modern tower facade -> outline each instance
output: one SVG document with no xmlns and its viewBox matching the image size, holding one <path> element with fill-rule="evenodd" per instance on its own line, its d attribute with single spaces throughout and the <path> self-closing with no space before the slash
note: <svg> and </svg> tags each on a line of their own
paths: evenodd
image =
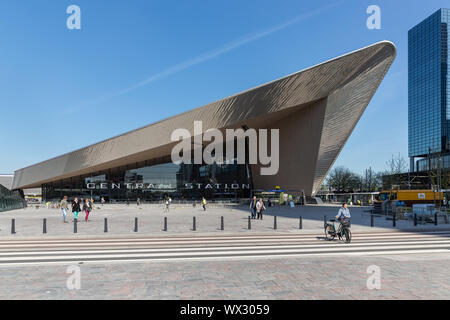
<svg viewBox="0 0 450 320">
<path fill-rule="evenodd" d="M 408 31 L 408 93 L 409 103 L 408 118 L 409 146 L 408 151 L 411 162 L 411 171 L 418 171 L 427 170 L 430 164 L 432 166 L 437 164 L 438 154 L 443 166 L 450 167 L 450 76 L 448 67 L 449 61 L 449 45 L 448 28 L 450 20 L 450 9 L 440 9 Z M 416 163 L 415 158 L 421 158 Z"/>
</svg>

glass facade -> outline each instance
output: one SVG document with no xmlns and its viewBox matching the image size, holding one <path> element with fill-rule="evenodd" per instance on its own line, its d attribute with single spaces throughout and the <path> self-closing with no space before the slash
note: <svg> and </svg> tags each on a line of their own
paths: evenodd
<svg viewBox="0 0 450 320">
<path fill-rule="evenodd" d="M 2 185 L 0 185 L 0 212 L 24 208 L 26 207 L 26 202 L 24 199 L 23 193 L 20 191 L 11 191 Z"/>
<path fill-rule="evenodd" d="M 450 168 L 450 154 L 447 154 L 441 157 L 433 156 L 418 160 L 417 163 L 417 170 L 415 171 L 421 171 L 436 170 L 440 168 Z"/>
<path fill-rule="evenodd" d="M 203 197 L 212 200 L 236 200 L 249 197 L 252 185 L 250 166 L 243 164 L 237 164 L 237 158 L 222 164 L 176 164 L 171 162 L 170 156 L 162 158 L 151 160 L 98 172 L 91 174 L 54 182 L 42 185 L 42 193 L 44 201 L 52 201 L 59 200 L 65 195 L 72 199 L 76 197 L 93 197 L 96 202 L 103 196 L 106 201 L 115 202 L 136 201 L 138 197 L 142 202 L 162 201 L 166 196 L 174 199 L 197 200 Z"/>
<path fill-rule="evenodd" d="M 448 69 L 449 57 L 448 25 L 450 21 L 450 9 L 440 9 L 429 17 L 408 31 L 408 71 L 409 75 L 408 94 L 409 103 L 408 118 L 409 147 L 408 152 L 410 157 L 416 157 L 425 156 L 430 153 L 450 151 L 450 140 L 449 136 L 450 130 L 450 77 Z"/>
</svg>

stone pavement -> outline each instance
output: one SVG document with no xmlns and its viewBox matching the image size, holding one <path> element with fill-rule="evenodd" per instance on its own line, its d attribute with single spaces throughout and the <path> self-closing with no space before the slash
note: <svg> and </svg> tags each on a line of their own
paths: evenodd
<svg viewBox="0 0 450 320">
<path fill-rule="evenodd" d="M 2 268 L 0 274 L 0 299 L 170 299 L 293 299 L 297 300 L 310 299 L 450 299 L 450 256 L 441 254 L 419 254 L 414 255 L 347 257 L 319 257 L 272 259 L 247 259 L 227 261 L 163 262 L 148 263 L 80 265 L 81 277 L 81 290 L 67 290 L 66 282 L 69 276 L 67 266 L 15 267 Z M 372 265 L 380 266 L 381 273 L 381 286 L 379 290 L 369 290 L 366 284 L 368 276 L 367 268 Z"/>
<path fill-rule="evenodd" d="M 16 233 L 13 238 L 33 237 L 90 236 L 149 235 L 199 234 L 238 233 L 263 233 L 274 232 L 273 228 L 274 222 L 273 215 L 277 215 L 277 232 L 302 233 L 323 232 L 323 218 L 326 214 L 329 218 L 336 216 L 339 206 L 309 206 L 290 208 L 284 206 L 268 208 L 264 220 L 252 220 L 252 229 L 248 231 L 248 221 L 249 211 L 247 206 L 219 207 L 208 207 L 206 212 L 199 206 L 195 207 L 184 205 L 172 205 L 169 213 L 163 213 L 163 205 L 147 204 L 137 207 L 135 203 L 128 206 L 120 204 L 97 206 L 97 209 L 91 213 L 89 222 L 83 222 L 84 213 L 80 213 L 78 227 L 78 235 L 73 235 L 73 223 L 62 224 L 60 210 L 43 208 L 37 209 L 30 207 L 25 209 L 6 212 L 0 214 L 0 238 L 11 238 L 11 219 L 15 219 Z M 375 217 L 375 228 L 370 228 L 370 213 L 366 212 L 369 207 L 349 207 L 352 214 L 352 231 L 374 231 L 378 232 L 392 230 L 392 220 L 388 220 L 384 217 Z M 398 220 L 397 229 L 414 228 L 412 220 Z M 47 218 L 47 235 L 42 234 L 42 218 Z M 139 234 L 133 232 L 135 216 L 139 218 Z M 163 217 L 168 217 L 168 232 L 163 232 Z M 224 216 L 225 224 L 225 231 L 220 230 L 220 216 Z M 197 218 L 197 231 L 192 231 L 193 215 Z M 108 234 L 104 234 L 104 218 L 108 218 Z M 303 217 L 303 229 L 299 231 L 299 216 Z M 439 228 L 450 228 L 450 224 L 444 225 L 443 221 L 439 221 Z M 432 224 L 426 224 L 419 228 L 437 228 Z M 69 212 L 69 221 L 73 222 L 73 214 Z"/>
<path fill-rule="evenodd" d="M 68 265 L 0 267 L 0 299 L 450 299 L 450 255 L 446 253 L 427 253 L 427 254 L 356 256 L 268 258 L 247 258 L 228 260 L 172 261 L 167 262 L 79 264 L 81 275 L 81 290 L 69 290 L 66 283 L 70 275 L 67 271 Z M 246 207 L 226 208 L 209 208 L 205 213 L 199 208 L 174 206 L 169 214 L 163 213 L 161 205 L 144 205 L 139 209 L 134 205 L 109 205 L 92 213 L 92 222 L 79 222 L 79 234 L 74 236 L 103 236 L 103 218 L 108 217 L 110 223 L 108 236 L 132 236 L 135 215 L 140 219 L 139 235 L 168 235 L 195 234 L 191 231 L 192 215 L 197 217 L 197 234 L 223 234 L 219 229 L 221 215 L 225 217 L 225 234 L 230 233 L 238 234 L 303 233 L 323 232 L 323 215 L 334 216 L 338 207 L 322 206 L 310 206 L 294 208 L 271 208 L 267 214 L 278 216 L 278 231 L 273 231 L 273 218 L 267 215 L 263 221 L 252 221 L 252 230 L 247 230 L 248 211 Z M 62 237 L 73 237 L 73 224 L 61 224 L 59 210 L 30 208 L 0 214 L 0 235 L 2 239 L 34 237 L 41 238 Z M 353 231 L 392 231 L 392 222 L 379 217 L 375 221 L 377 228 L 370 228 L 370 217 L 363 211 L 368 208 L 351 207 Z M 372 265 L 380 266 L 381 273 L 381 290 L 368 290 L 366 283 L 368 277 L 367 268 Z M 17 235 L 10 237 L 10 221 L 12 217 L 16 219 Z M 161 232 L 163 216 L 169 217 L 169 232 Z M 42 235 L 42 220 L 45 216 L 48 220 L 48 235 Z M 398 221 L 399 228 L 414 228 L 411 221 Z M 303 217 L 303 230 L 298 230 L 298 215 Z M 430 229 L 435 229 L 434 225 L 425 225 Z M 439 226 L 449 228 L 448 224 Z"/>
</svg>

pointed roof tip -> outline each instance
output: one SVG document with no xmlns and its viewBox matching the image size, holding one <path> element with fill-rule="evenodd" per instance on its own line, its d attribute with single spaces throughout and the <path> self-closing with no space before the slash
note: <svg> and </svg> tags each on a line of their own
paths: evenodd
<svg viewBox="0 0 450 320">
<path fill-rule="evenodd" d="M 383 40 L 376 43 L 379 44 L 383 44 L 387 47 L 390 47 L 392 51 L 394 56 L 396 56 L 397 52 L 397 48 L 394 42 L 393 42 L 389 40 Z"/>
</svg>

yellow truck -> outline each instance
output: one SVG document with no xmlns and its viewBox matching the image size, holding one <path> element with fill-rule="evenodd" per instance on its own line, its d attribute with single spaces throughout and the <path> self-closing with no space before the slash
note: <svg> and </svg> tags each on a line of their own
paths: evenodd
<svg viewBox="0 0 450 320">
<path fill-rule="evenodd" d="M 407 206 L 411 206 L 414 204 L 423 204 L 425 203 L 438 205 L 442 203 L 444 196 L 443 192 L 435 191 L 431 189 L 421 190 L 404 190 L 392 189 L 392 190 L 380 192 L 377 201 L 379 202 L 390 201 L 394 201 L 403 202 Z"/>
</svg>

